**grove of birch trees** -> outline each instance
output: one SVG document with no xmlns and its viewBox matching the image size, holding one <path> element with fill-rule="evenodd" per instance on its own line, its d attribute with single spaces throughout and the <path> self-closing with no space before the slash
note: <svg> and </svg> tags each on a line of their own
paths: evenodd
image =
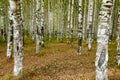
<svg viewBox="0 0 120 80">
<path fill-rule="evenodd" d="M 93 43 L 96 43 L 96 56 L 94 64 L 95 64 L 95 79 L 98 80 L 109 80 L 108 75 L 108 63 L 109 57 L 108 46 L 109 42 L 113 41 L 117 43 L 116 48 L 117 53 L 113 53 L 116 54 L 116 63 L 119 67 L 120 61 L 120 0 L 0 0 L 0 39 L 2 39 L 7 45 L 6 52 L 6 56 L 9 60 L 14 57 L 14 65 L 13 70 L 14 76 L 18 76 L 22 74 L 24 65 L 24 61 L 25 57 L 23 57 L 25 53 L 24 52 L 24 42 L 27 36 L 28 37 L 36 44 L 36 56 L 44 53 L 41 52 L 41 47 L 45 48 L 46 44 L 47 41 L 51 42 L 56 41 L 60 43 L 65 43 L 70 47 L 68 48 L 73 48 L 73 45 L 75 41 L 77 44 L 76 52 L 74 52 L 74 55 L 78 55 L 79 56 L 84 55 L 84 50 L 83 52 L 84 47 L 82 45 L 84 41 L 89 52 L 92 52 L 93 48 Z"/>
</svg>

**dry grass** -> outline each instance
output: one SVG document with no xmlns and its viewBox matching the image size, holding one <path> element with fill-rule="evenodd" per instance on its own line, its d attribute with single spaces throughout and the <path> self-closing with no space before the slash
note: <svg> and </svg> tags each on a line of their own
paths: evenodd
<svg viewBox="0 0 120 80">
<path fill-rule="evenodd" d="M 73 48 L 71 48 L 65 43 L 47 43 L 44 48 L 40 48 L 41 50 L 40 54 L 38 55 L 35 54 L 35 43 L 29 42 L 30 43 L 25 43 L 24 50 L 24 62 L 23 75 L 16 77 L 15 78 L 12 74 L 13 68 L 13 59 L 7 59 L 6 56 L 6 45 L 4 44 L 1 46 L 0 44 L 0 80 L 94 80 L 95 78 L 95 68 L 94 64 L 95 60 L 96 44 L 95 41 L 93 45 L 92 51 L 87 51 L 87 47 L 84 41 L 83 46 L 82 55 L 78 56 L 77 53 L 77 43 L 75 42 L 73 46 Z M 108 66 L 109 70 L 109 79 L 112 80 L 120 80 L 120 68 L 116 63 L 116 44 L 115 42 L 111 42 L 109 48 L 109 62 Z"/>
</svg>

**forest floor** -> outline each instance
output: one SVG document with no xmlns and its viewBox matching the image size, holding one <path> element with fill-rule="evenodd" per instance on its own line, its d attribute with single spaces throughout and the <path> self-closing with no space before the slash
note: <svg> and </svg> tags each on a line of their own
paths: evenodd
<svg viewBox="0 0 120 80">
<path fill-rule="evenodd" d="M 23 69 L 23 73 L 21 76 L 15 77 L 13 75 L 13 58 L 11 59 L 7 59 L 6 54 L 6 44 L 4 43 L 0 44 L 0 80 L 94 80 L 95 78 L 95 58 L 96 46 L 96 42 L 93 43 L 93 46 L 91 51 L 88 51 L 85 42 L 83 42 L 83 48 L 82 53 L 79 57 L 77 54 L 77 45 L 76 41 L 71 49 L 68 44 L 64 43 L 46 43 L 44 48 L 41 47 L 40 50 L 40 54 L 38 55 L 35 54 L 35 44 L 29 41 L 25 43 L 24 48 L 24 60 Z M 109 43 L 109 57 L 108 68 L 108 72 L 109 80 L 120 80 L 120 66 L 117 66 L 116 59 L 116 43 L 117 42 L 113 41 Z"/>
</svg>

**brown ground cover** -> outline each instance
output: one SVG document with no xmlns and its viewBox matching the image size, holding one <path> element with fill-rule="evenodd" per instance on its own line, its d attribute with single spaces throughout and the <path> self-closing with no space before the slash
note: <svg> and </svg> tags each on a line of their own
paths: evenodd
<svg viewBox="0 0 120 80">
<path fill-rule="evenodd" d="M 96 45 L 94 41 L 94 43 L 91 51 L 88 51 L 85 43 L 83 43 L 83 46 L 82 55 L 78 56 L 77 53 L 77 45 L 76 41 L 71 49 L 68 44 L 64 43 L 47 43 L 44 48 L 39 48 L 41 49 L 41 53 L 38 55 L 35 54 L 35 43 L 31 43 L 25 44 L 24 49 L 24 60 L 23 75 L 16 77 L 15 77 L 12 75 L 13 71 L 13 58 L 11 59 L 7 59 L 6 56 L 6 44 L 0 45 L 0 80 L 94 80 L 95 78 L 95 59 Z M 111 42 L 109 48 L 109 62 L 108 66 L 109 70 L 108 76 L 109 74 L 109 80 L 120 80 L 120 68 L 116 63 L 116 44 L 115 42 Z"/>
</svg>

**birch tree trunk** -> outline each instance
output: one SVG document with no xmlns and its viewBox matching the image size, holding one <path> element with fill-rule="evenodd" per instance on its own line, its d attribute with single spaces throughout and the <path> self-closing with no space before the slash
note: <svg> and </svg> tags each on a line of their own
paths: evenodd
<svg viewBox="0 0 120 80">
<path fill-rule="evenodd" d="M 92 31 L 93 35 L 92 33 L 92 38 L 95 38 L 95 27 L 98 27 L 95 25 L 95 21 L 98 19 L 95 19 L 99 16 L 96 16 L 98 8 L 97 10 L 97 4 L 99 1 L 98 0 L 94 0 L 94 7 L 93 11 L 94 9 L 93 14 L 93 26 Z"/>
<path fill-rule="evenodd" d="M 6 8 L 6 5 L 5 4 L 1 5 L 3 6 L 1 9 L 1 24 L 2 22 L 1 26 L 1 30 L 2 36 L 4 40 L 5 42 L 6 40 L 6 34 L 7 22 L 6 17 L 7 13 L 6 15 L 7 12 L 5 8 Z"/>
<path fill-rule="evenodd" d="M 9 20 L 10 18 L 10 21 L 8 29 L 8 36 L 7 49 L 7 57 L 10 58 L 12 57 L 12 46 L 13 42 L 12 44 L 13 40 L 13 26 L 12 13 L 10 9 L 9 16 L 10 14 Z"/>
<path fill-rule="evenodd" d="M 1 21 L 0 19 L 1 26 L 0 24 L 1 28 L 1 35 L 3 38 L 4 39 L 5 39 L 4 34 L 5 34 L 4 29 L 5 31 L 4 26 L 4 12 L 2 6 L 1 9 L 1 16 L 0 17 Z M 1 5 L 3 6 L 2 3 Z"/>
<path fill-rule="evenodd" d="M 41 0 L 41 46 L 44 47 L 44 0 Z"/>
<path fill-rule="evenodd" d="M 50 41 L 52 37 L 51 28 L 51 24 L 52 16 L 52 12 L 50 10 L 50 0 L 48 0 L 48 31 L 49 41 Z"/>
<path fill-rule="evenodd" d="M 10 8 L 11 12 L 11 16 L 12 20 L 11 22 L 13 22 L 14 32 L 14 75 L 16 76 L 22 73 L 23 63 L 23 36 L 22 29 L 23 25 L 22 25 L 21 10 L 21 5 L 19 4 L 21 4 L 20 0 L 9 0 Z"/>
<path fill-rule="evenodd" d="M 60 26 L 61 24 L 60 33 L 60 40 L 62 43 L 63 39 L 63 25 L 64 21 L 63 16 L 64 12 L 63 11 L 63 5 L 62 7 L 63 3 L 62 0 L 61 0 L 60 5 Z"/>
<path fill-rule="evenodd" d="M 88 31 L 88 35 L 87 33 L 88 37 L 88 50 L 91 50 L 92 44 L 92 25 L 93 19 L 92 21 L 93 15 L 93 0 L 89 0 L 88 13 L 88 29 L 87 27 Z"/>
<path fill-rule="evenodd" d="M 71 14 L 70 23 L 70 47 L 72 47 L 73 43 L 72 44 L 73 40 L 73 28 L 72 30 L 73 26 L 73 17 L 74 5 L 74 0 L 72 0 L 71 10 Z"/>
<path fill-rule="evenodd" d="M 87 20 L 87 6 L 86 8 L 87 4 L 87 1 L 85 0 L 84 3 L 84 10 L 83 23 L 83 40 L 85 40 L 86 36 L 86 32 Z"/>
<path fill-rule="evenodd" d="M 34 42 L 35 36 L 35 28 L 36 24 L 35 19 L 35 5 L 36 7 L 35 2 L 36 1 L 32 0 L 33 3 L 31 4 L 33 5 L 32 12 L 32 39 Z"/>
<path fill-rule="evenodd" d="M 78 5 L 79 3 L 78 10 L 78 55 L 80 55 L 82 50 L 82 0 L 79 0 L 79 1 Z"/>
<path fill-rule="evenodd" d="M 41 10 L 40 7 L 40 0 L 36 0 L 36 54 L 39 54 L 40 52 L 40 37 L 41 29 L 41 25 L 40 20 L 41 22 L 40 10 Z"/>
<path fill-rule="evenodd" d="M 68 19 L 67 28 L 67 32 L 66 30 L 67 34 L 66 35 L 67 43 L 71 43 L 69 41 L 69 35 L 70 23 L 70 1 L 72 0 L 69 0 L 68 11 Z"/>
<path fill-rule="evenodd" d="M 35 20 L 35 2 L 36 1 L 32 0 L 30 2 L 30 10 L 31 8 L 30 13 L 30 22 L 29 20 L 30 24 L 30 28 L 31 26 L 30 31 L 30 36 L 32 39 L 33 42 L 35 39 L 35 25 L 36 27 Z"/>
<path fill-rule="evenodd" d="M 111 14 L 112 5 L 113 1 L 111 0 L 103 0 L 102 3 L 99 17 L 100 19 L 98 29 L 97 40 L 97 44 L 96 59 L 95 65 L 96 67 L 96 80 L 108 80 L 108 74 L 107 76 L 108 68 L 107 70 L 108 56 L 108 46 L 109 32 L 109 21 Z"/>
<path fill-rule="evenodd" d="M 117 62 L 119 66 L 120 64 L 120 0 L 119 0 L 118 9 L 118 18 L 117 31 Z"/>
</svg>

